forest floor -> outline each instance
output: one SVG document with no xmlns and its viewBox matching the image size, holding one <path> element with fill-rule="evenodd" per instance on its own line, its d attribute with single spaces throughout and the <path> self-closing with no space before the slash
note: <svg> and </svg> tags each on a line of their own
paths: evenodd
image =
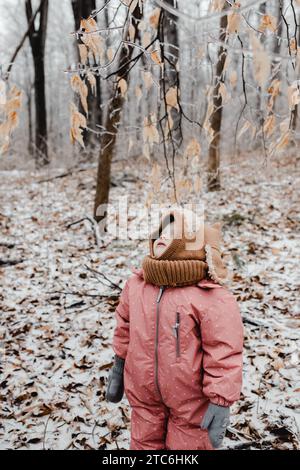
<svg viewBox="0 0 300 470">
<path fill-rule="evenodd" d="M 33 172 L 1 171 L 0 248 L 1 311 L 0 316 L 1 377 L 0 382 L 1 418 L 0 423 L 0 449 L 120 449 L 129 447 L 130 408 L 126 399 L 115 405 L 104 401 L 105 385 L 113 355 L 111 345 L 114 323 L 114 313 L 120 291 L 133 266 L 139 266 L 148 246 L 147 240 L 115 239 L 108 233 L 103 236 L 100 247 L 95 244 L 95 228 L 88 216 L 92 214 L 95 179 L 95 166 L 85 166 L 64 174 L 64 169 Z M 233 274 L 232 289 L 240 304 L 245 330 L 244 381 L 242 397 L 232 408 L 232 416 L 223 449 L 299 449 L 300 404 L 299 349 L 300 334 L 299 271 L 300 248 L 299 235 L 300 170 L 295 158 L 283 157 L 265 168 L 260 161 L 252 158 L 234 165 L 222 175 L 223 189 L 218 192 L 201 194 L 210 219 L 223 221 L 225 247 Z M 143 200 L 148 184 L 140 177 L 143 173 L 138 165 L 116 162 L 113 171 L 112 202 L 129 193 L 132 206 Z"/>
</svg>

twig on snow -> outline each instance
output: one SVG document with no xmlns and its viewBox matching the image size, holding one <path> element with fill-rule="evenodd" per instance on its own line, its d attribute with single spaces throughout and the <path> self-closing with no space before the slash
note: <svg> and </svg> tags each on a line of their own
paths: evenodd
<svg viewBox="0 0 300 470">
<path fill-rule="evenodd" d="M 101 298 L 110 298 L 114 297 L 114 295 L 108 294 L 92 294 L 81 292 L 73 292 L 61 291 L 55 290 L 57 291 L 47 292 L 47 294 L 60 294 L 77 296 L 82 297 Z"/>
<path fill-rule="evenodd" d="M 101 248 L 102 246 L 102 241 L 100 233 L 98 224 L 97 223 L 93 218 L 89 216 L 85 216 L 85 217 L 66 225 L 66 227 L 67 229 L 74 225 L 78 224 L 85 220 L 88 220 L 90 223 L 92 227 L 94 232 L 95 240 L 97 247 Z"/>
<path fill-rule="evenodd" d="M 17 260 L 1 260 L 0 258 L 0 267 L 6 267 L 11 266 L 22 263 L 26 260 L 21 259 Z"/>
<path fill-rule="evenodd" d="M 245 314 L 243 314 L 242 317 L 243 323 L 245 323 L 259 327 L 263 327 L 268 328 L 272 325 L 270 325 L 265 322 L 261 320 L 255 319 L 249 317 Z"/>
<path fill-rule="evenodd" d="M 116 284 L 112 281 L 106 276 L 102 273 L 101 272 L 89 267 L 86 265 L 84 265 L 87 270 L 97 275 L 97 276 L 101 276 L 113 287 L 117 289 L 118 289 L 121 293 L 122 289 L 119 285 Z"/>
</svg>

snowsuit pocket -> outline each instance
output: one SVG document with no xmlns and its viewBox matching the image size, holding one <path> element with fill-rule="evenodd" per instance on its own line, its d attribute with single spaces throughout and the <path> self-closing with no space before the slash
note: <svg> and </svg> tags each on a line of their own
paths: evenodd
<svg viewBox="0 0 300 470">
<path fill-rule="evenodd" d="M 173 331 L 174 341 L 175 357 L 176 361 L 180 360 L 181 356 L 185 351 L 188 345 L 191 340 L 200 338 L 200 333 L 196 322 L 191 315 L 184 311 L 182 308 L 178 307 L 176 310 L 174 318 Z"/>
<path fill-rule="evenodd" d="M 175 319 L 175 323 L 173 327 L 173 331 L 175 339 L 175 346 L 176 354 L 176 358 L 177 360 L 180 356 L 180 350 L 181 352 L 180 343 L 180 338 L 181 334 L 180 329 L 180 322 L 181 318 L 180 313 L 179 311 L 176 311 Z"/>
</svg>

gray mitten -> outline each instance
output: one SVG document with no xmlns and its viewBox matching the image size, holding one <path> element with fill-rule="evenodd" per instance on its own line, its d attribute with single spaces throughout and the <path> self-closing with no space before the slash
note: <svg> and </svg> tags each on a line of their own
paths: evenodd
<svg viewBox="0 0 300 470">
<path fill-rule="evenodd" d="M 226 429 L 229 424 L 230 408 L 221 406 L 211 403 L 210 403 L 205 414 L 201 423 L 201 429 L 208 429 L 209 437 L 214 448 L 219 448 L 221 445 L 226 432 Z"/>
<path fill-rule="evenodd" d="M 123 376 L 125 360 L 116 355 L 115 354 L 114 362 L 108 378 L 108 382 L 105 400 L 115 403 L 121 401 L 124 393 L 124 385 Z"/>
</svg>

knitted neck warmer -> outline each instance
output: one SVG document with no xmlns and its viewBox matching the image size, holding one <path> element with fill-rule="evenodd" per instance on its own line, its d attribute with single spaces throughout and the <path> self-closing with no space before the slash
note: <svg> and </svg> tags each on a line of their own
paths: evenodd
<svg viewBox="0 0 300 470">
<path fill-rule="evenodd" d="M 142 263 L 145 281 L 159 286 L 186 286 L 195 284 L 206 277 L 208 265 L 203 261 L 199 260 L 160 260 L 154 259 L 149 256 L 146 256 Z"/>
<path fill-rule="evenodd" d="M 226 268 L 223 264 L 219 247 L 220 243 L 220 227 L 218 223 L 213 226 L 202 225 L 194 232 L 188 225 L 188 217 L 187 212 L 176 209 L 168 212 L 160 221 L 159 228 L 152 233 L 149 238 L 149 247 L 150 255 L 144 257 L 142 264 L 145 282 L 160 286 L 184 286 L 196 284 L 201 280 L 205 278 L 210 278 L 221 284 L 226 278 L 227 272 Z M 153 249 L 154 240 L 160 238 L 161 232 L 170 221 L 170 215 L 174 224 L 174 236 L 172 242 L 163 252 L 160 256 L 155 256 Z"/>
<path fill-rule="evenodd" d="M 187 241 L 196 240 L 192 238 L 187 239 L 184 230 L 184 214 L 177 211 L 168 214 L 162 219 L 158 230 L 151 234 L 149 241 L 150 255 L 145 257 L 142 263 L 145 281 L 160 286 L 185 286 L 194 284 L 205 278 L 208 266 L 204 261 L 206 252 L 198 250 L 189 251 L 185 250 Z M 156 238 L 159 238 L 161 230 L 170 220 L 170 215 L 174 216 L 174 238 L 170 244 L 159 257 L 155 256 L 153 250 L 153 243 Z"/>
</svg>

